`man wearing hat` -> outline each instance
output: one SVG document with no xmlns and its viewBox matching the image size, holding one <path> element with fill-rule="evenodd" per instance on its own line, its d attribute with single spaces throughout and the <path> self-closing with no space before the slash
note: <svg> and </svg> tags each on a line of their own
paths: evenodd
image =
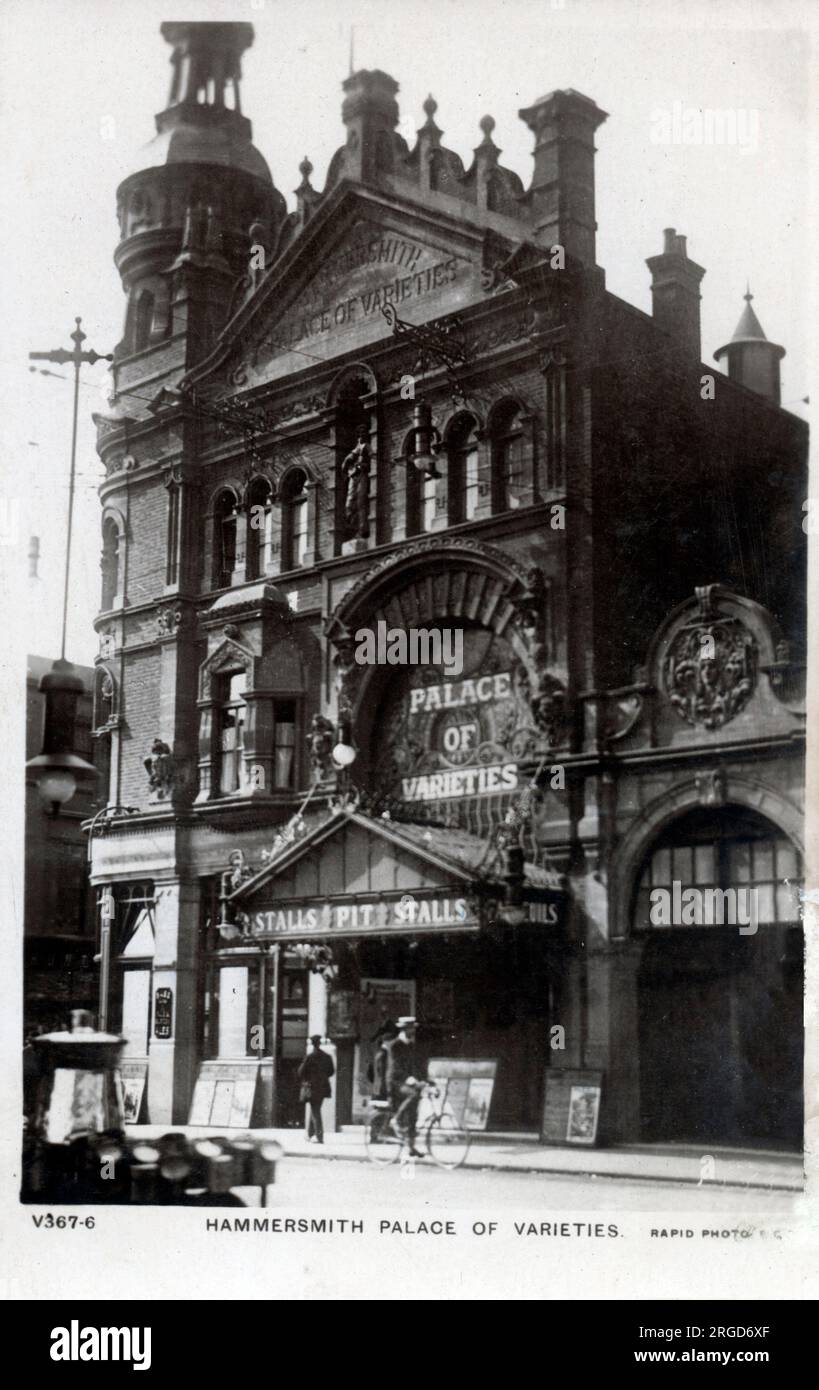
<svg viewBox="0 0 819 1390">
<path fill-rule="evenodd" d="M 307 1115 L 306 1140 L 324 1144 L 324 1134 L 321 1110 L 323 1101 L 331 1096 L 330 1080 L 335 1070 L 333 1061 L 329 1054 L 321 1050 L 322 1035 L 316 1034 L 311 1036 L 310 1041 L 313 1050 L 306 1057 L 299 1068 L 298 1074 L 301 1085 L 300 1099 L 308 1105 Z"/>
<path fill-rule="evenodd" d="M 415 1044 L 417 1019 L 413 1016 L 402 1016 L 397 1019 L 398 1036 L 390 1045 L 387 1066 L 387 1087 L 393 1110 L 391 1125 L 395 1133 L 402 1137 L 405 1133 L 408 1140 L 411 1154 L 416 1157 L 422 1156 L 415 1148 L 416 1127 L 420 1097 L 416 1075 Z"/>
</svg>

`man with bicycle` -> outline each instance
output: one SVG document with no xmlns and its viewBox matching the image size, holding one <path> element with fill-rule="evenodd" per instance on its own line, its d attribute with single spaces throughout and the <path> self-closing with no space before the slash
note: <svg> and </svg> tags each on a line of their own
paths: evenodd
<svg viewBox="0 0 819 1390">
<path fill-rule="evenodd" d="M 386 1075 L 388 1094 L 393 1110 L 390 1126 L 397 1136 L 408 1141 L 410 1154 L 415 1157 L 424 1157 L 415 1147 L 418 1110 L 423 1082 L 416 1079 L 415 1042 L 417 1020 L 411 1016 L 403 1016 L 397 1019 L 398 1037 L 389 1045 Z"/>
</svg>

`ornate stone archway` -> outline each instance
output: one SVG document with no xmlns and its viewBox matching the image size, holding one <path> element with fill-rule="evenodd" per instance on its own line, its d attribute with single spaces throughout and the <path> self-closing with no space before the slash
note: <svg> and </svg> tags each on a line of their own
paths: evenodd
<svg viewBox="0 0 819 1390">
<path fill-rule="evenodd" d="M 550 585 L 538 567 L 525 567 L 498 548 L 467 538 L 429 539 L 415 542 L 370 569 L 344 597 L 326 625 L 326 634 L 335 650 L 338 702 L 356 713 L 361 707 L 373 669 L 355 662 L 355 632 L 383 621 L 395 628 L 428 628 L 460 618 L 467 624 L 484 627 L 509 641 L 527 676 L 533 721 L 550 747 L 559 746 L 567 731 L 565 673 L 553 668 L 555 649 Z"/>
</svg>

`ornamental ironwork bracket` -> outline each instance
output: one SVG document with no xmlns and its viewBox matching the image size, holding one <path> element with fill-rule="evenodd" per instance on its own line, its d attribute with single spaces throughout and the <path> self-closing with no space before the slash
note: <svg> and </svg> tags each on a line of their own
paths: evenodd
<svg viewBox="0 0 819 1390">
<path fill-rule="evenodd" d="M 434 365 L 442 366 L 446 372 L 455 404 L 468 405 L 468 397 L 457 375 L 457 369 L 468 361 L 467 347 L 459 335 L 462 326 L 459 318 L 452 318 L 448 322 L 436 321 L 423 325 L 414 325 L 401 319 L 392 304 L 381 305 L 381 312 L 392 331 L 393 335 L 410 343 L 416 348 L 419 354 L 415 369 L 418 375 L 423 375 Z"/>
</svg>

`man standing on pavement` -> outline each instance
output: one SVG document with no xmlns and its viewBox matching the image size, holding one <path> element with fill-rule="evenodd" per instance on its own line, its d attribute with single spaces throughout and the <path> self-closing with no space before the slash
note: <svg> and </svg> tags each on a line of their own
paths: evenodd
<svg viewBox="0 0 819 1390">
<path fill-rule="evenodd" d="M 307 1056 L 299 1068 L 298 1074 L 301 1085 L 300 1099 L 306 1103 L 308 1108 L 305 1140 L 324 1144 L 324 1133 L 321 1112 L 323 1101 L 331 1096 L 330 1078 L 334 1075 L 335 1068 L 331 1056 L 321 1049 L 322 1036 L 317 1034 L 309 1038 L 313 1049 Z"/>
<path fill-rule="evenodd" d="M 420 1097 L 416 1075 L 415 1047 L 416 1019 L 411 1016 L 402 1016 L 397 1020 L 398 1036 L 390 1045 L 387 1066 L 387 1087 L 393 1110 L 392 1128 L 397 1135 L 408 1139 L 411 1156 L 422 1157 L 415 1147 L 416 1126 Z"/>
</svg>

